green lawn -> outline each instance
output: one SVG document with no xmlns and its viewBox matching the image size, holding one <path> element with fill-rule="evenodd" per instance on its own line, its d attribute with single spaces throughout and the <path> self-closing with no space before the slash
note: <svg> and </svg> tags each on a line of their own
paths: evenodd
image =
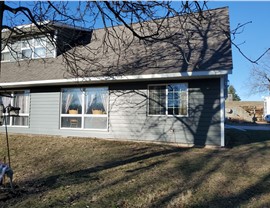
<svg viewBox="0 0 270 208">
<path fill-rule="evenodd" d="M 147 207 L 151 208 L 162 207 L 270 207 L 270 135 L 267 131 L 263 133 L 245 132 L 245 133 L 233 130 L 226 132 L 230 140 L 230 148 L 222 149 L 190 148 L 182 148 L 173 146 L 142 143 L 108 141 L 95 139 L 34 136 L 10 136 L 11 163 L 14 173 L 15 193 L 10 193 L 5 190 L 0 190 L 0 207 L 40 207 L 99 207 Z M 3 157 L 5 150 L 4 136 L 1 136 L 0 156 Z M 257 141 L 260 136 L 262 141 Z"/>
</svg>

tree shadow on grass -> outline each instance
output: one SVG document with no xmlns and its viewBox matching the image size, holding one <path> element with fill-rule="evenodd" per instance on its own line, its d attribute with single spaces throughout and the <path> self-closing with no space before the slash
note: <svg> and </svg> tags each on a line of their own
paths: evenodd
<svg viewBox="0 0 270 208">
<path fill-rule="evenodd" d="M 240 207 L 241 203 L 245 203 L 255 197 L 257 197 L 264 194 L 270 193 L 269 183 L 270 181 L 270 174 L 268 174 L 264 176 L 258 182 L 242 191 L 241 192 L 236 194 L 232 194 L 228 196 L 221 197 L 221 196 L 215 198 L 211 200 L 206 203 L 203 203 L 196 207 L 210 207 L 208 206 L 215 207 L 225 208 L 230 207 Z M 259 205 L 258 207 L 269 207 L 270 203 L 268 200 L 268 204 Z"/>
<path fill-rule="evenodd" d="M 242 165 L 242 158 L 257 157 L 265 152 L 265 146 L 260 144 L 260 147 L 250 146 L 242 151 L 229 149 L 223 150 L 219 149 L 215 150 L 195 149 L 170 147 L 163 150 L 145 153 L 142 155 L 128 155 L 123 158 L 113 159 L 100 165 L 81 170 L 51 176 L 24 182 L 17 185 L 30 189 L 18 195 L 15 200 L 10 199 L 9 205 L 17 205 L 23 201 L 27 201 L 47 194 L 47 191 L 52 192 L 56 189 L 60 188 L 64 190 L 69 186 L 78 185 L 84 183 L 89 183 L 89 187 L 82 191 L 72 191 L 68 190 L 65 194 L 64 198 L 56 198 L 49 202 L 49 207 L 62 207 L 73 204 L 73 202 L 87 200 L 89 204 L 93 198 L 97 196 L 97 200 L 92 203 L 101 207 L 110 207 L 110 203 L 118 204 L 125 203 L 125 199 L 132 197 L 155 197 L 151 203 L 146 200 L 149 204 L 143 207 L 170 207 L 170 203 L 177 199 L 180 204 L 182 199 L 192 197 L 194 190 L 200 189 L 201 185 L 211 177 L 224 169 L 223 165 L 226 159 L 230 160 L 232 165 Z M 197 207 L 235 207 L 250 201 L 253 197 L 257 198 L 270 191 L 267 185 L 269 181 L 269 173 L 266 173 L 253 184 L 251 184 L 237 193 L 233 191 L 223 196 L 220 194 L 220 190 L 216 190 L 214 198 L 209 197 L 199 203 Z M 151 175 L 144 179 L 143 177 L 145 172 L 152 171 L 156 166 L 167 167 L 165 163 L 172 160 L 174 161 L 170 167 L 164 171 L 158 168 L 156 175 Z M 174 183 L 172 188 L 165 188 L 161 186 L 166 179 L 179 181 Z M 119 176 L 107 175 L 114 172 L 115 168 L 120 168 L 124 174 Z M 111 180 L 102 181 L 103 176 L 102 171 L 104 171 L 105 177 L 112 177 Z M 160 191 L 165 194 L 155 195 L 154 191 L 161 188 Z M 48 204 L 41 204 L 41 207 L 48 207 Z M 133 163 L 138 163 L 131 166 L 122 167 Z M 105 192 L 105 200 L 103 195 L 99 198 L 100 194 Z M 220 188 L 227 186 L 221 183 Z M 191 206 L 196 208 L 196 203 Z M 232 172 L 233 177 L 235 177 L 234 172 Z M 191 151 L 191 154 L 185 154 Z M 171 171 L 172 175 L 168 174 Z M 101 181 L 98 180 L 101 176 Z"/>
<path fill-rule="evenodd" d="M 132 155 L 129 159 L 130 155 L 125 158 L 107 162 L 102 165 L 88 168 L 87 169 L 79 170 L 67 173 L 59 174 L 46 177 L 23 182 L 18 184 L 15 184 L 17 188 L 17 193 L 8 195 L 5 200 L 8 204 L 8 200 L 11 200 L 10 203 L 12 204 L 16 204 L 16 201 L 20 201 L 20 198 L 24 200 L 27 198 L 33 197 L 34 195 L 43 193 L 49 190 L 56 189 L 60 187 L 76 185 L 86 182 L 95 181 L 99 180 L 98 175 L 99 172 L 110 169 L 115 168 L 137 162 L 142 163 L 146 160 L 161 156 L 167 156 L 171 154 L 177 153 L 184 152 L 188 150 L 188 148 L 169 147 L 171 148 L 163 150 L 149 153 L 137 156 Z M 157 165 L 161 164 L 163 161 L 158 161 L 143 167 L 138 168 L 130 169 L 125 172 L 128 174 L 137 174 L 141 171 L 146 171 Z M 16 198 L 16 200 L 12 201 L 12 198 Z M 1 207 L 1 201 L 0 204 Z"/>
</svg>

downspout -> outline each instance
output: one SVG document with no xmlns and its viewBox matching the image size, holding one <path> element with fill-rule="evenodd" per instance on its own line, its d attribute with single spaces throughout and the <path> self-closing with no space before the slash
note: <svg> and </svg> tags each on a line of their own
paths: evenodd
<svg viewBox="0 0 270 208">
<path fill-rule="evenodd" d="M 221 137 L 221 147 L 225 147 L 225 96 L 224 92 L 225 84 L 225 77 L 223 76 L 221 77 L 220 78 L 220 121 Z"/>
<path fill-rule="evenodd" d="M 58 55 L 58 49 L 57 45 L 58 41 L 58 30 L 57 28 L 54 32 L 53 38 L 52 42 L 54 46 L 54 57 L 55 59 Z"/>
</svg>

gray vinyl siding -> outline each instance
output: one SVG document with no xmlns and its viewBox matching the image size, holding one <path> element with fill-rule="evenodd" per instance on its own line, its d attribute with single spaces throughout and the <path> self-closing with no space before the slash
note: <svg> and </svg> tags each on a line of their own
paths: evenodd
<svg viewBox="0 0 270 208">
<path fill-rule="evenodd" d="M 47 132 L 49 134 L 60 134 L 58 133 L 59 125 L 59 108 L 60 96 L 59 92 L 33 92 L 35 93 L 31 93 L 30 122 L 30 127 L 31 133 L 39 134 L 43 134 Z"/>
<path fill-rule="evenodd" d="M 188 116 L 177 117 L 173 116 L 152 116 L 148 115 L 148 85 L 151 84 L 180 82 L 181 81 L 149 82 L 126 83 L 103 85 L 109 87 L 109 122 L 108 130 L 101 131 L 72 129 L 60 129 L 60 114 L 61 88 L 36 88 L 30 89 L 30 110 L 29 127 L 8 127 L 8 132 L 70 136 L 78 136 L 102 138 L 155 141 L 173 142 L 185 144 L 206 145 L 215 145 L 220 146 L 221 141 L 220 112 L 220 79 L 216 79 L 190 80 L 181 82 L 188 83 Z"/>
<path fill-rule="evenodd" d="M 110 118 L 109 122 L 110 126 L 110 131 L 114 137 L 126 139 L 131 138 L 137 140 L 149 140 L 171 142 L 200 145 L 220 145 L 221 134 L 220 123 L 220 79 L 206 79 L 204 80 L 198 80 L 182 81 L 184 82 L 188 82 L 189 88 L 189 96 L 188 117 L 183 116 L 179 117 L 173 116 L 148 116 L 147 111 L 148 93 L 147 89 L 149 84 L 158 84 L 157 82 L 153 83 L 133 83 L 114 85 L 110 87 Z M 174 83 L 166 81 L 161 83 Z"/>
</svg>

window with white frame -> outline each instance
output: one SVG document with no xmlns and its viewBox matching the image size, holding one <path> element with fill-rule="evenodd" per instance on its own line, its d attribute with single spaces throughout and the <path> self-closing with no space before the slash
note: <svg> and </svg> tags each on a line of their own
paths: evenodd
<svg viewBox="0 0 270 208">
<path fill-rule="evenodd" d="M 149 92 L 148 113 L 150 115 L 168 115 L 183 116 L 187 116 L 188 114 L 188 84 L 186 83 L 176 83 L 172 84 L 152 85 L 149 85 Z"/>
<path fill-rule="evenodd" d="M 37 38 L 33 40 L 34 42 L 34 58 L 42 58 L 46 57 L 46 39 L 44 38 Z"/>
<path fill-rule="evenodd" d="M 6 46 L 1 53 L 1 61 L 9 61 L 10 59 L 10 53 L 8 47 Z"/>
<path fill-rule="evenodd" d="M 31 47 L 32 43 L 32 40 L 22 40 L 21 43 L 21 54 L 22 54 L 21 58 L 24 59 L 28 59 L 32 58 L 32 51 Z"/>
<path fill-rule="evenodd" d="M 1 61 L 11 61 L 27 59 L 33 59 L 50 57 L 54 57 L 54 55 L 55 47 L 49 41 L 47 37 L 43 36 L 41 37 L 35 37 L 37 38 L 19 40 L 12 43 L 11 42 L 9 47 L 12 49 L 8 49 L 8 47 L 5 47 L 1 54 Z"/>
<path fill-rule="evenodd" d="M 42 38 L 26 39 L 21 41 L 21 47 L 22 59 L 39 58 L 45 58 L 46 56 L 46 40 L 44 37 Z"/>
<path fill-rule="evenodd" d="M 89 87 L 87 88 L 68 88 L 62 89 L 61 110 L 61 128 L 70 128 L 85 129 L 106 130 L 108 127 L 108 87 Z"/>
<path fill-rule="evenodd" d="M 17 116 L 11 117 L 7 116 L 7 125 L 14 126 L 29 126 L 29 115 L 30 103 L 29 90 L 24 90 L 22 91 L 16 91 L 10 92 L 11 97 L 1 96 L 0 97 L 0 104 L 3 104 L 5 108 L 6 107 L 10 105 L 16 107 L 20 107 L 19 116 Z"/>
</svg>

